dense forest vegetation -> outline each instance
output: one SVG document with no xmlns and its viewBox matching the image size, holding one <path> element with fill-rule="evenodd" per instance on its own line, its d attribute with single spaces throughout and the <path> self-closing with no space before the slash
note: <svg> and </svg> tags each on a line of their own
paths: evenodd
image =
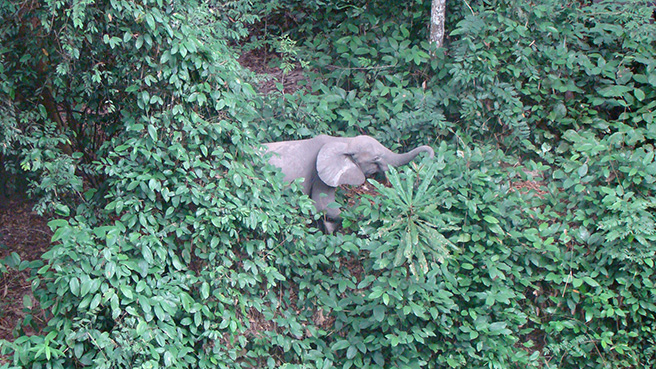
<svg viewBox="0 0 656 369">
<path fill-rule="evenodd" d="M 50 249 L 36 262 L 6 258 L 0 266 L 2 274 L 30 268 L 34 300 L 26 300 L 26 317 L 17 324 L 12 340 L 1 341 L 2 368 L 631 368 L 656 367 L 656 243 L 654 142 L 656 138 L 656 26 L 650 1 L 535 0 L 447 1 L 444 46 L 436 50 L 427 42 L 431 1 L 321 0 L 226 1 L 166 0 L 0 0 L 0 197 L 26 191 L 54 232 Z M 338 192 L 343 211 L 343 228 L 335 234 L 320 233 L 311 200 L 300 193 L 298 185 L 284 186 L 281 173 L 261 156 L 260 143 L 322 135 L 369 134 L 396 151 L 428 143 L 436 156 L 388 171 L 388 185 L 372 181 L 366 191 L 344 188 Z"/>
</svg>

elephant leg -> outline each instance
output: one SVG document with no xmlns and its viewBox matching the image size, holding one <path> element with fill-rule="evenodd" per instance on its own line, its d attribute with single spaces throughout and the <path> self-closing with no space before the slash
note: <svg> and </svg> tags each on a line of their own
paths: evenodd
<svg viewBox="0 0 656 369">
<path fill-rule="evenodd" d="M 311 197 L 315 202 L 315 206 L 318 212 L 324 212 L 323 221 L 326 233 L 332 234 L 339 226 L 341 210 L 337 206 L 335 202 L 335 187 L 331 187 L 320 181 L 316 181 L 312 187 Z"/>
<path fill-rule="evenodd" d="M 341 221 L 337 221 L 328 219 L 329 218 L 324 217 L 323 222 L 324 228 L 324 232 L 327 234 L 333 234 L 340 227 Z"/>
</svg>

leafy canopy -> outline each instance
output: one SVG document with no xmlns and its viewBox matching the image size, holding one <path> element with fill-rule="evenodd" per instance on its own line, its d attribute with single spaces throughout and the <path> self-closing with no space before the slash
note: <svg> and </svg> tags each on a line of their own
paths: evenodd
<svg viewBox="0 0 656 369">
<path fill-rule="evenodd" d="M 43 212 L 55 209 L 53 245 L 41 261 L 5 260 L 0 270 L 32 268 L 35 302 L 26 299 L 27 316 L 16 329 L 16 340 L 2 343 L 3 352 L 13 355 L 3 367 L 321 367 L 502 368 L 513 367 L 654 367 L 656 292 L 654 285 L 654 122 L 656 50 L 652 9 L 641 1 L 589 4 L 548 0 L 535 4 L 516 1 L 448 2 L 446 48 L 432 51 L 427 43 L 428 3 L 284 1 L 262 3 L 148 2 L 1 2 L 0 150 L 4 189 L 15 189 L 27 181 Z M 321 235 L 311 227 L 311 203 L 292 189 L 279 186 L 281 175 L 263 164 L 256 143 L 328 133 L 373 135 L 395 151 L 426 143 L 436 148 L 436 160 L 390 171 L 389 186 L 373 184 L 378 194 L 344 205 L 344 233 Z M 251 86 L 260 78 L 244 71 L 236 61 L 241 52 L 268 47 L 284 74 L 303 72 L 299 87 L 261 95 Z M 28 325 L 40 333 L 25 336 Z"/>
</svg>

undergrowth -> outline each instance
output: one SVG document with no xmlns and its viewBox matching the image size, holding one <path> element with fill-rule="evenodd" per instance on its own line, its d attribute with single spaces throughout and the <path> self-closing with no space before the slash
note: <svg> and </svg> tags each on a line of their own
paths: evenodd
<svg viewBox="0 0 656 369">
<path fill-rule="evenodd" d="M 609 2 L 545 1 L 535 4 L 509 0 L 448 2 L 445 48 L 434 50 L 427 42 L 428 2 L 331 2 L 281 0 L 265 4 L 177 2 L 1 2 L 0 49 L 0 186 L 13 190 L 26 181 L 40 211 L 52 218 L 53 244 L 42 260 L 27 264 L 12 256 L 0 265 L 1 274 L 30 267 L 36 304 L 26 303 L 26 318 L 17 325 L 14 340 L 1 342 L 5 368 L 313 367 L 508 368 L 631 368 L 655 366 L 656 328 L 654 156 L 656 89 L 656 44 L 652 10 L 645 1 Z M 282 185 L 282 175 L 262 161 L 257 143 L 322 134 L 370 134 L 395 151 L 425 143 L 435 148 L 436 158 L 389 171 L 389 185 L 371 183 L 376 193 L 359 197 L 353 206 L 344 205 L 344 230 L 328 236 L 313 228 L 312 204 L 296 187 Z M 257 94 L 253 84 L 260 79 L 237 64 L 239 52 L 266 47 L 284 73 L 303 67 L 306 85 L 292 93 Z"/>
</svg>

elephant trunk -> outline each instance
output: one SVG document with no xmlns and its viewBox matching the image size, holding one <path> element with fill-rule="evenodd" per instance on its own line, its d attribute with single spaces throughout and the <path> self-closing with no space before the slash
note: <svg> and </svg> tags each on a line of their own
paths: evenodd
<svg viewBox="0 0 656 369">
<path fill-rule="evenodd" d="M 419 153 L 423 152 L 427 152 L 430 158 L 434 158 L 434 151 L 430 146 L 424 145 L 416 148 L 406 153 L 400 154 L 395 153 L 391 152 L 387 158 L 387 163 L 392 166 L 395 167 L 407 164 L 415 158 Z"/>
</svg>

